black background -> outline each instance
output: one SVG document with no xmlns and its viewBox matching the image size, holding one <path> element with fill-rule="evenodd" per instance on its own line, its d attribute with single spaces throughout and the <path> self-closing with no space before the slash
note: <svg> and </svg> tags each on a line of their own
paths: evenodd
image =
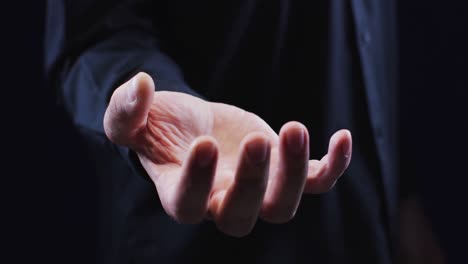
<svg viewBox="0 0 468 264">
<path fill-rule="evenodd" d="M 449 263 L 468 263 L 468 256 L 466 249 L 467 225 L 468 221 L 467 210 L 468 192 L 467 188 L 468 126 L 468 3 L 464 1 L 430 1 L 414 0 L 412 1 L 400 1 L 400 35 L 401 103 L 402 162 L 403 169 L 411 167 L 417 177 L 417 183 L 423 198 L 425 208 L 435 227 L 437 236 L 441 239 L 443 248 L 448 256 Z"/>
<path fill-rule="evenodd" d="M 26 261 L 46 259 L 48 263 L 93 263 L 97 253 L 97 185 L 92 167 L 75 167 L 75 160 L 86 158 L 81 148 L 80 141 L 66 117 L 54 104 L 52 92 L 44 85 L 42 63 L 45 4 L 41 1 L 31 1 L 27 3 L 3 3 L 1 11 L 2 33 L 1 44 L 2 62 L 0 86 L 1 94 L 2 168 L 1 176 L 2 196 L 1 219 L 3 247 L 2 252 L 9 253 L 14 260 L 5 263 L 22 263 Z M 467 256 L 465 252 L 468 220 L 466 215 L 468 198 L 467 190 L 468 126 L 468 4 L 464 1 L 413 0 L 400 2 L 400 24 L 401 104 L 402 169 L 411 168 L 417 178 L 417 185 L 422 195 L 425 207 L 446 252 L 450 263 L 468 263 Z"/>
</svg>

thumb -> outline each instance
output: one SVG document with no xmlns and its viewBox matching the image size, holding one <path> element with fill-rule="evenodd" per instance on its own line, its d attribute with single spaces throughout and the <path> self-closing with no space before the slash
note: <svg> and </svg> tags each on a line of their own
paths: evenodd
<svg viewBox="0 0 468 264">
<path fill-rule="evenodd" d="M 151 77 L 145 73 L 139 73 L 116 89 L 113 94 L 104 116 L 104 129 L 107 136 L 113 143 L 126 146 L 130 146 L 134 143 L 136 134 L 143 128 L 146 126 L 147 118 L 153 100 L 154 90 L 154 83 Z"/>
</svg>

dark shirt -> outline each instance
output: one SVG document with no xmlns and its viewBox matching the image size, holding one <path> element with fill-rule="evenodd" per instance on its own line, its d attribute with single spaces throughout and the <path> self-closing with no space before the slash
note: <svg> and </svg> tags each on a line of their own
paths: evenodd
<svg viewBox="0 0 468 264">
<path fill-rule="evenodd" d="M 392 1 L 371 0 L 285 1 L 104 1 L 98 4 L 93 1 L 50 1 L 47 64 L 49 81 L 58 91 L 58 98 L 89 145 L 89 152 L 96 162 L 100 180 L 100 225 L 102 261 L 108 263 L 152 263 L 156 262 L 185 263 L 212 260 L 215 252 L 230 262 L 283 263 L 392 263 L 398 183 L 395 56 L 394 13 Z M 139 71 L 148 72 L 156 81 L 156 90 L 183 91 L 209 100 L 232 104 L 257 114 L 277 131 L 287 121 L 298 120 L 309 128 L 311 143 L 311 158 L 319 158 L 326 153 L 330 136 L 338 129 L 349 128 L 353 135 L 353 158 L 349 168 L 333 190 L 324 195 L 304 195 L 295 219 L 285 225 L 270 225 L 259 220 L 251 235 L 241 239 L 230 238 L 217 231 L 213 223 L 207 221 L 198 225 L 179 225 L 169 218 L 160 206 L 154 187 L 148 180 L 130 150 L 112 145 L 103 134 L 102 118 L 113 89 Z"/>
</svg>

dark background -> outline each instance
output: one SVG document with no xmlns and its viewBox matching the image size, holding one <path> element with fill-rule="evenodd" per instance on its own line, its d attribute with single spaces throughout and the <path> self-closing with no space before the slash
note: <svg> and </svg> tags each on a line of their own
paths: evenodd
<svg viewBox="0 0 468 264">
<path fill-rule="evenodd" d="M 65 115 L 55 106 L 52 93 L 43 82 L 42 65 L 44 22 L 44 1 L 31 1 L 27 3 L 3 4 L 2 12 L 2 36 L 1 40 L 2 66 L 1 127 L 3 143 L 0 148 L 7 158 L 2 158 L 2 206 L 1 216 L 2 238 L 7 243 L 2 252 L 10 253 L 15 261 L 10 263 L 22 263 L 26 260 L 38 260 L 43 257 L 50 263 L 93 263 L 97 253 L 97 181 L 92 167 L 76 167 L 76 160 L 86 159 L 78 137 Z M 468 3 L 461 1 L 412 0 L 400 2 L 400 20 L 401 108 L 402 168 L 415 173 L 426 211 L 430 217 L 450 263 L 468 263 L 466 251 L 467 222 L 467 200 L 468 116 Z"/>
<path fill-rule="evenodd" d="M 412 1 L 400 1 L 400 44 L 401 96 L 402 169 L 413 170 L 417 178 L 417 185 L 422 196 L 425 209 L 435 227 L 436 234 L 441 241 L 450 263 L 468 263 L 467 244 L 468 226 L 468 191 L 467 187 L 468 179 L 468 152 L 468 5 L 467 1 L 410 0 Z"/>
</svg>

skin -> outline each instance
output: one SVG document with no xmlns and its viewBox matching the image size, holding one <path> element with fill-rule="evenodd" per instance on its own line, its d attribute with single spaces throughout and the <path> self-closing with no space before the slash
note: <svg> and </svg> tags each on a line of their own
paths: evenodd
<svg viewBox="0 0 468 264">
<path fill-rule="evenodd" d="M 298 122 L 289 122 L 282 127 L 278 136 L 259 116 L 231 105 L 209 102 L 186 94 L 173 92 L 155 92 L 153 80 L 146 73 L 140 73 L 114 91 L 104 117 L 104 126 L 106 134 L 113 143 L 133 149 L 155 185 L 160 200 L 167 214 L 180 223 L 197 223 L 205 219 L 212 219 L 221 231 L 231 236 L 242 237 L 251 232 L 258 217 L 272 223 L 284 223 L 292 219 L 298 207 L 302 194 L 307 193 L 321 194 L 331 189 L 350 163 L 352 150 L 352 141 L 350 131 L 340 130 L 331 137 L 328 152 L 321 160 L 309 160 L 309 136 L 306 128 Z M 417 200 L 402 201 L 400 219 L 399 263 L 445 263 L 445 259 Z"/>
<path fill-rule="evenodd" d="M 352 141 L 350 131 L 340 130 L 331 137 L 328 152 L 321 160 L 309 160 L 309 135 L 305 126 L 295 121 L 286 123 L 277 135 L 264 120 L 254 114 L 231 105 L 209 102 L 190 95 L 174 92 L 155 92 L 154 83 L 150 76 L 144 73 L 139 73 L 129 81 L 117 88 L 113 94 L 104 117 L 104 128 L 109 139 L 116 144 L 128 147 L 136 152 L 143 166 L 154 183 L 159 197 L 166 212 L 177 221 L 183 223 L 196 223 L 208 218 L 213 220 L 221 231 L 229 235 L 239 237 L 247 235 L 253 228 L 256 221 L 259 217 L 271 223 L 285 223 L 294 217 L 303 193 L 324 193 L 331 189 L 350 163 L 352 150 Z"/>
</svg>

